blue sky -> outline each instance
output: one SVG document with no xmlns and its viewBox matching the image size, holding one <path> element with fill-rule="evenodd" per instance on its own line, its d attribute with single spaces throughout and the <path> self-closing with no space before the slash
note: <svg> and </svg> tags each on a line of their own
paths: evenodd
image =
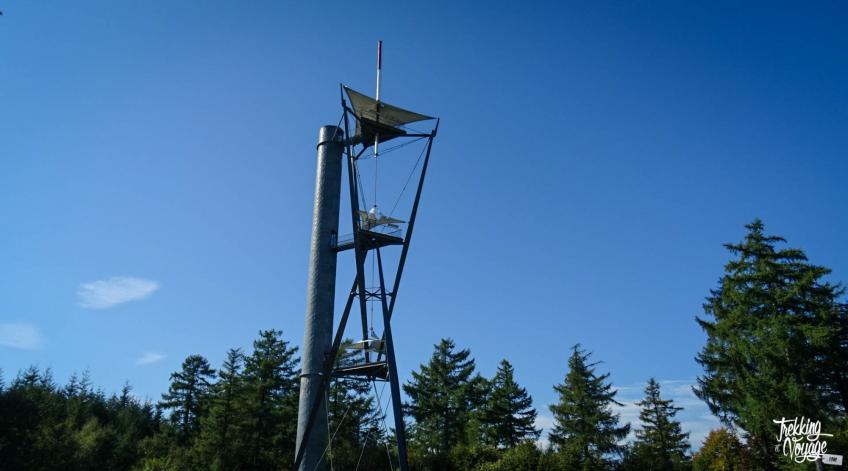
<svg viewBox="0 0 848 471">
<path fill-rule="evenodd" d="M 848 279 L 844 246 L 848 125 L 846 8 L 843 3 L 717 2 L 554 2 L 520 6 L 511 1 L 461 5 L 457 2 L 298 5 L 279 2 L 6 2 L 0 20 L 0 218 L 0 364 L 7 378 L 30 364 L 52 367 L 59 380 L 88 367 L 95 383 L 113 392 L 128 380 L 139 395 L 157 399 L 185 356 L 199 352 L 217 366 L 230 346 L 248 347 L 259 329 L 278 328 L 295 344 L 301 343 L 317 129 L 339 120 L 338 83 L 372 92 L 376 39 L 385 40 L 383 99 L 443 118 L 394 325 L 402 376 L 426 360 L 441 336 L 471 349 L 483 374 L 492 375 L 500 358 L 509 358 L 547 423 L 554 384 L 562 381 L 570 345 L 582 342 L 623 393 L 623 417 L 631 420 L 642 385 L 652 375 L 687 409 L 683 417 L 696 442 L 714 422 L 687 389 L 700 371 L 693 359 L 705 339 L 693 320 L 729 257 L 720 244 L 742 238 L 744 224 L 757 217 L 819 263 L 833 268 L 833 281 Z"/>
</svg>

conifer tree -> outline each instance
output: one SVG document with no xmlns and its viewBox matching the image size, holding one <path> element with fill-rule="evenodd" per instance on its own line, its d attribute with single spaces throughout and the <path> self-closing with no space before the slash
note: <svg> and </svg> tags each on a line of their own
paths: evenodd
<svg viewBox="0 0 848 471">
<path fill-rule="evenodd" d="M 514 378 L 514 367 L 505 359 L 501 361 L 495 376 L 491 381 L 491 389 L 484 407 L 482 417 L 487 442 L 500 447 L 513 448 L 523 441 L 534 440 L 540 435 L 540 431 L 534 427 L 537 413 L 532 404 L 532 399 L 525 388 L 519 386 Z"/>
<path fill-rule="evenodd" d="M 473 396 L 470 384 L 475 368 L 475 362 L 467 349 L 457 351 L 452 339 L 443 339 L 435 347 L 435 351 L 426 365 L 420 365 L 420 371 L 413 371 L 411 380 L 402 386 L 409 398 L 409 403 L 405 405 L 407 412 L 415 421 L 410 434 L 416 444 L 436 459 L 434 466 L 445 468 L 449 466 L 445 460 L 452 446 L 466 442 L 468 421 L 472 411 L 472 402 Z"/>
<path fill-rule="evenodd" d="M 0 393 L 0 469 L 19 470 L 53 470 L 130 469 L 140 460 L 138 443 L 155 433 L 151 403 L 141 403 L 130 394 L 130 388 L 125 385 L 120 394 L 107 397 L 101 392 L 92 392 L 87 377 L 82 383 L 74 374 L 65 386 L 57 386 L 48 370 L 42 372 L 34 367 L 23 371 Z"/>
<path fill-rule="evenodd" d="M 272 330 L 260 331 L 259 338 L 253 343 L 254 351 L 245 360 L 244 376 L 246 423 L 244 437 L 248 444 L 249 454 L 246 465 L 255 469 L 277 469 L 291 462 L 294 451 L 297 419 L 298 371 L 297 347 L 290 347 L 288 342 L 281 338 L 283 332 Z"/>
<path fill-rule="evenodd" d="M 680 423 L 673 418 L 682 408 L 674 406 L 672 400 L 662 398 L 660 392 L 660 384 L 652 377 L 646 387 L 644 400 L 635 403 L 641 407 L 640 416 L 642 428 L 636 430 L 636 440 L 633 445 L 633 459 L 638 461 L 640 469 L 648 469 L 658 471 L 671 471 L 679 469 L 685 469 L 688 462 L 687 452 L 690 447 L 688 440 L 689 433 L 682 433 Z"/>
<path fill-rule="evenodd" d="M 586 363 L 590 355 L 581 350 L 579 345 L 575 345 L 568 362 L 569 370 L 562 384 L 553 387 L 559 395 L 559 403 L 549 406 L 555 420 L 555 425 L 549 436 L 550 441 L 560 452 L 568 469 L 597 470 L 608 469 L 611 465 L 609 456 L 622 453 L 623 447 L 618 443 L 629 433 L 630 425 L 619 425 L 619 416 L 611 411 L 612 405 L 622 405 L 615 400 L 616 392 L 607 381 L 609 374 L 595 375 L 595 364 Z"/>
<path fill-rule="evenodd" d="M 200 419 L 206 408 L 211 385 L 210 381 L 215 373 L 205 358 L 199 355 L 191 355 L 183 361 L 181 371 L 172 373 L 170 377 L 171 382 L 168 392 L 163 394 L 159 405 L 162 409 L 171 410 L 171 420 L 177 432 L 180 442 L 185 443 L 195 436 L 199 428 Z"/>
<path fill-rule="evenodd" d="M 210 469 L 235 469 L 240 459 L 244 459 L 243 452 L 244 443 L 240 432 L 244 429 L 243 418 L 243 397 L 244 391 L 242 373 L 244 357 L 240 349 L 234 348 L 228 351 L 227 356 L 218 372 L 218 382 L 214 385 L 210 402 L 209 412 L 201 424 L 201 433 L 198 443 L 198 450 L 203 461 Z"/>
<path fill-rule="evenodd" d="M 467 384 L 467 396 L 468 418 L 466 428 L 466 440 L 467 444 L 472 446 L 484 444 L 486 440 L 484 420 L 483 416 L 484 412 L 492 386 L 491 381 L 484 377 L 479 373 L 475 373 L 469 380 Z"/>
<path fill-rule="evenodd" d="M 773 451 L 774 437 L 778 433 L 772 420 L 784 417 L 814 417 L 828 427 L 830 417 L 839 417 L 845 409 L 848 390 L 845 365 L 848 349 L 846 322 L 848 311 L 839 301 L 843 288 L 823 280 L 830 270 L 809 263 L 804 253 L 797 249 L 779 249 L 775 246 L 786 241 L 781 237 L 765 235 L 762 221 L 757 220 L 746 226 L 748 233 L 741 243 L 724 245 L 736 257 L 726 264 L 723 277 L 703 305 L 707 319 L 696 318 L 709 339 L 696 359 L 704 367 L 704 375 L 699 378 L 695 392 L 724 423 L 746 430 L 749 444 L 760 468 L 772 469 L 779 455 Z"/>
</svg>

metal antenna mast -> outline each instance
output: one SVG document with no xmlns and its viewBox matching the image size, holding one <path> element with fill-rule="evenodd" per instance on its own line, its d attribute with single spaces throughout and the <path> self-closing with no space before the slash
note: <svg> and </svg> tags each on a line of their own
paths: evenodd
<svg viewBox="0 0 848 471">
<path fill-rule="evenodd" d="M 343 129 L 336 126 L 323 126 L 319 134 L 316 183 L 306 308 L 295 464 L 297 471 L 325 470 L 329 439 L 325 396 L 333 377 L 360 379 L 366 381 L 388 381 L 390 385 L 399 470 L 408 471 L 406 437 L 391 322 L 414 228 L 432 146 L 439 124 L 438 119 L 390 105 L 380 99 L 381 41 L 378 45 L 378 83 L 376 100 L 342 85 Z M 356 164 L 371 145 L 376 158 L 378 144 L 393 140 L 424 140 L 423 160 L 408 222 L 383 215 L 374 206 L 369 212 L 360 208 L 360 179 Z M 356 267 L 356 273 L 337 327 L 333 334 L 333 317 L 337 253 L 353 250 Z M 350 366 L 335 367 L 351 310 L 358 299 L 363 340 L 348 346 L 362 352 L 362 362 Z M 338 231 L 343 155 L 346 161 L 352 231 L 349 237 L 338 237 Z M 398 245 L 401 249 L 391 289 L 387 286 L 382 249 L 387 249 Z M 370 335 L 367 308 L 368 301 L 379 302 L 384 331 L 379 338 Z M 376 264 L 378 287 L 369 289 L 365 283 L 365 261 L 369 256 Z M 433 129 L 427 133 L 410 130 L 406 125 L 418 121 L 434 121 Z"/>
<path fill-rule="evenodd" d="M 382 66 L 382 40 L 378 40 L 377 57 L 376 87 L 375 98 L 378 109 L 379 109 L 380 101 L 381 74 Z M 379 133 L 375 134 L 374 147 L 374 154 L 375 158 L 379 155 Z"/>
</svg>

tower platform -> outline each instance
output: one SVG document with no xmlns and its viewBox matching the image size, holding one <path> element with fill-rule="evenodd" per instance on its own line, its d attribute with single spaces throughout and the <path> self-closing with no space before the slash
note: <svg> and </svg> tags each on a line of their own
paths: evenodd
<svg viewBox="0 0 848 471">
<path fill-rule="evenodd" d="M 334 377 L 355 377 L 372 379 L 387 380 L 389 373 L 387 362 L 373 362 L 371 363 L 366 363 L 335 369 L 332 373 Z"/>
<path fill-rule="evenodd" d="M 403 245 L 404 241 L 399 230 L 391 233 L 386 233 L 363 230 L 358 231 L 361 247 L 366 251 L 387 246 L 396 245 Z M 340 252 L 354 248 L 354 242 L 353 233 L 340 237 L 335 246 L 336 252 Z"/>
</svg>

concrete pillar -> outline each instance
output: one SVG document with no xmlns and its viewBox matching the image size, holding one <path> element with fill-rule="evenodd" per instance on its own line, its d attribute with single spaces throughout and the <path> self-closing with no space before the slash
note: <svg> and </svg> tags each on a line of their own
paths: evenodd
<svg viewBox="0 0 848 471">
<path fill-rule="evenodd" d="M 305 446 L 304 456 L 298 471 L 326 470 L 326 456 L 324 452 L 328 442 L 327 413 L 323 397 L 318 397 L 318 390 L 323 379 L 321 375 L 326 353 L 330 350 L 333 338 L 333 313 L 337 258 L 335 248 L 338 236 L 343 144 L 343 132 L 339 127 L 327 125 L 320 129 L 317 151 L 317 167 L 306 305 L 302 351 L 302 367 L 298 416 L 297 447 Z M 316 400 L 321 404 L 309 437 L 303 437 L 310 410 Z"/>
</svg>

